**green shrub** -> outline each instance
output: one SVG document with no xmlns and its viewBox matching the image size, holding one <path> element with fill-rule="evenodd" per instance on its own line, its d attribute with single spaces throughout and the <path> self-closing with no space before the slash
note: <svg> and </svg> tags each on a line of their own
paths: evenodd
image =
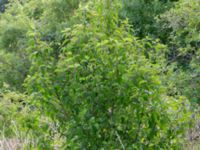
<svg viewBox="0 0 200 150">
<path fill-rule="evenodd" d="M 50 0 L 46 1 L 32 0 L 14 0 L 9 3 L 5 12 L 0 15 L 0 94 L 0 130 L 8 138 L 16 137 L 22 140 L 29 139 L 25 149 L 54 149 L 58 144 L 58 149 L 178 149 L 182 149 L 185 141 L 185 133 L 191 123 L 190 116 L 190 104 L 186 98 L 179 95 L 185 95 L 192 101 L 198 101 L 199 95 L 199 64 L 198 29 L 199 21 L 196 1 L 189 4 L 182 0 L 174 9 L 168 10 L 173 4 L 169 1 L 155 0 L 151 1 L 145 0 L 126 0 L 122 2 L 118 0 L 93 0 L 89 1 L 85 0 Z M 177 65 L 171 65 L 171 55 L 175 53 Z M 151 35 L 160 37 L 167 46 L 161 44 L 159 39 L 150 38 Z M 156 17 L 167 11 L 162 17 L 156 24 Z M 178 59 L 188 55 L 195 51 L 189 59 Z M 179 67 L 188 63 L 187 69 Z M 132 35 L 133 30 L 138 37 Z M 189 18 L 183 12 L 188 12 Z M 172 18 L 178 18 L 175 23 Z M 172 49 L 175 44 L 176 48 Z"/>
<path fill-rule="evenodd" d="M 126 21 L 120 21 L 118 18 L 118 0 L 112 3 L 109 1 L 100 1 L 96 2 L 90 1 L 88 5 L 81 7 L 76 14 L 75 19 L 80 19 L 79 24 L 76 24 L 64 30 L 64 41 L 60 48 L 60 54 L 57 62 L 52 54 L 53 50 L 43 42 L 36 46 L 35 49 L 39 48 L 37 52 L 32 55 L 33 59 L 31 70 L 33 74 L 26 79 L 26 86 L 29 94 L 34 94 L 36 99 L 48 116 L 60 122 L 59 130 L 66 138 L 66 142 L 63 148 L 67 149 L 116 149 L 120 147 L 124 149 L 181 149 L 181 144 L 184 140 L 184 134 L 187 127 L 190 115 L 189 110 L 189 103 L 184 98 L 174 99 L 166 96 L 165 91 L 160 82 L 158 74 L 157 67 L 147 59 L 144 53 L 146 49 L 142 45 L 138 48 L 140 42 L 130 34 L 130 27 Z"/>
</svg>

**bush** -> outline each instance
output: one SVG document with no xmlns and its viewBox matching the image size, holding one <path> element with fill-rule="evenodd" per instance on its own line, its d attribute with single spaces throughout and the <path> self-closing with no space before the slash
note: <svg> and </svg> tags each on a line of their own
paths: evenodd
<svg viewBox="0 0 200 150">
<path fill-rule="evenodd" d="M 90 1 L 88 5 L 81 7 L 77 12 L 74 18 L 80 20 L 79 23 L 67 28 L 63 31 L 64 35 L 64 41 L 60 48 L 60 54 L 56 62 L 52 54 L 53 50 L 42 41 L 38 47 L 41 49 L 37 54 L 33 53 L 32 72 L 32 76 L 27 77 L 26 84 L 28 92 L 35 95 L 35 100 L 38 100 L 46 114 L 60 123 L 59 130 L 61 134 L 67 138 L 63 148 L 78 149 L 115 149 L 120 147 L 124 149 L 181 149 L 181 144 L 184 139 L 184 134 L 187 127 L 190 115 L 189 110 L 189 105 L 184 98 L 174 99 L 166 96 L 165 91 L 160 82 L 157 69 L 154 64 L 149 61 L 144 54 L 145 49 L 142 45 L 138 48 L 140 42 L 130 34 L 130 27 L 126 21 L 122 21 L 118 19 L 118 1 L 111 3 L 107 1 L 96 2 Z"/>
</svg>

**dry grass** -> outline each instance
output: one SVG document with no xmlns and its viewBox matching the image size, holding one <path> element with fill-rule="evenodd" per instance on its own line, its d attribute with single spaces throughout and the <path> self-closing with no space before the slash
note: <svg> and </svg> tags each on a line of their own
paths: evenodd
<svg viewBox="0 0 200 150">
<path fill-rule="evenodd" d="M 14 139 L 6 139 L 0 140 L 0 150 L 22 150 L 23 148 L 23 146 L 22 141 L 21 143 L 19 139 L 12 138 Z"/>
<path fill-rule="evenodd" d="M 196 126 L 192 129 L 189 131 L 189 133 L 188 137 L 189 143 L 186 147 L 185 149 L 188 150 L 200 150 L 200 121 L 197 121 L 196 124 Z"/>
<path fill-rule="evenodd" d="M 195 141 L 197 142 L 191 142 L 186 146 L 185 150 L 200 150 L 200 141 Z"/>
</svg>

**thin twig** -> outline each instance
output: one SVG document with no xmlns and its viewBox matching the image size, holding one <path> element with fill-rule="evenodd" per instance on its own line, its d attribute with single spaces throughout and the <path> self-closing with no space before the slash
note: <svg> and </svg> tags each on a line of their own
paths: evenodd
<svg viewBox="0 0 200 150">
<path fill-rule="evenodd" d="M 123 150 L 125 150 L 125 147 L 118 133 L 117 134 L 117 130 L 115 133 L 117 137 L 117 138 L 119 141 L 121 145 Z"/>
</svg>

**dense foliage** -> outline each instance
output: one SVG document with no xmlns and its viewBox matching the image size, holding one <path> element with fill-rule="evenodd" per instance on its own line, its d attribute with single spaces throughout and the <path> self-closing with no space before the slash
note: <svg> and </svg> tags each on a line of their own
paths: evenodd
<svg viewBox="0 0 200 150">
<path fill-rule="evenodd" d="M 193 118 L 199 115 L 194 110 L 200 101 L 199 65 L 200 59 L 200 21 L 199 0 L 186 1 L 149 0 L 89 0 L 50 0 L 46 1 L 34 0 L 11 0 L 5 5 L 4 0 L 0 4 L 0 8 L 4 8 L 0 14 L 0 120 L 0 128 L 2 132 L 2 137 L 9 138 L 19 138 L 23 143 L 23 149 L 150 149 L 182 149 L 187 141 L 186 134 L 193 123 Z"/>
<path fill-rule="evenodd" d="M 174 82 L 178 88 L 178 92 L 182 95 L 186 95 L 191 101 L 199 103 L 200 98 L 199 91 L 200 80 L 199 71 L 199 60 L 200 54 L 199 56 L 200 48 L 200 17 L 199 19 L 200 11 L 199 9 L 200 5 L 200 0 L 189 2 L 191 1 L 183 1 L 177 4 L 176 7 L 170 10 L 161 16 L 159 23 L 161 25 L 161 29 L 166 36 L 164 38 L 169 48 L 169 51 L 167 57 L 169 64 L 175 65 L 176 70 L 173 76 L 178 81 Z"/>
</svg>

